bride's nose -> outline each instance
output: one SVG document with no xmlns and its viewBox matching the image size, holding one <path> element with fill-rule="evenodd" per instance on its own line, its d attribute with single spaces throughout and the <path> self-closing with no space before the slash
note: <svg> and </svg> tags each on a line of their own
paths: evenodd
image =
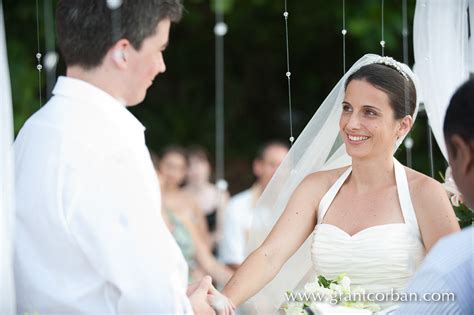
<svg viewBox="0 0 474 315">
<path fill-rule="evenodd" d="M 350 130 L 356 130 L 360 129 L 361 125 L 361 122 L 359 116 L 356 112 L 355 112 L 351 114 L 347 123 L 346 128 Z"/>
</svg>

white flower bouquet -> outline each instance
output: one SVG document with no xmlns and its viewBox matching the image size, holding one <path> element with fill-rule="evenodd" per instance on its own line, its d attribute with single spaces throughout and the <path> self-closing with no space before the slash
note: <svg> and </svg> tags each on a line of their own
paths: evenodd
<svg viewBox="0 0 474 315">
<path fill-rule="evenodd" d="M 365 313 L 371 314 L 380 310 L 380 308 L 377 304 L 365 300 L 365 290 L 359 287 L 351 288 L 351 279 L 344 273 L 339 275 L 336 279 L 330 280 L 321 275 L 317 276 L 314 282 L 306 283 L 302 292 L 296 292 L 290 291 L 286 292 L 286 299 L 287 303 L 282 307 L 287 315 L 296 315 L 309 314 L 306 310 L 314 308 L 323 303 L 338 307 L 343 307 L 351 309 L 365 310 Z"/>
</svg>

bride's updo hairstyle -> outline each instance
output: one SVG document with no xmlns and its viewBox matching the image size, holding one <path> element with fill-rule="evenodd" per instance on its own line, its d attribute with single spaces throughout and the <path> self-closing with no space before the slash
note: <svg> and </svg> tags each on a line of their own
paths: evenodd
<svg viewBox="0 0 474 315">
<path fill-rule="evenodd" d="M 384 64 L 376 63 L 363 66 L 349 76 L 345 84 L 345 91 L 352 80 L 361 80 L 369 83 L 378 89 L 386 93 L 389 99 L 389 103 L 395 114 L 395 119 L 401 119 L 408 115 L 413 117 L 416 106 L 416 90 L 413 82 L 407 75 L 392 67 Z"/>
</svg>

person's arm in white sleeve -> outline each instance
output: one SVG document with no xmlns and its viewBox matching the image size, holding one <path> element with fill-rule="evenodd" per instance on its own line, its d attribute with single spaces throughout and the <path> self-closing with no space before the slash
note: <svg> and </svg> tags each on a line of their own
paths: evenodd
<svg viewBox="0 0 474 315">
<path fill-rule="evenodd" d="M 223 224 L 222 237 L 219 246 L 219 257 L 221 261 L 234 269 L 240 265 L 245 258 L 244 256 L 245 250 L 245 232 L 240 224 L 239 215 L 239 211 L 242 211 L 238 207 L 238 203 L 231 199 L 224 212 L 225 215 Z"/>
</svg>

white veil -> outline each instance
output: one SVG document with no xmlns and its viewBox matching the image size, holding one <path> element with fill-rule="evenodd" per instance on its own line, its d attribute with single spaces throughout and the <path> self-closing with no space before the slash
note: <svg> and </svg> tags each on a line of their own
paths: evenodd
<svg viewBox="0 0 474 315">
<path fill-rule="evenodd" d="M 247 248 L 249 253 L 258 247 L 267 236 L 285 208 L 290 197 L 297 186 L 307 175 L 321 170 L 337 168 L 351 164 L 351 160 L 345 151 L 345 147 L 339 133 L 339 120 L 342 110 L 341 104 L 343 100 L 346 80 L 351 74 L 363 66 L 380 61 L 382 57 L 372 54 L 367 54 L 358 60 L 339 81 L 318 109 L 301 134 L 276 172 L 257 203 L 257 210 L 253 219 Z M 313 270 L 310 255 L 310 236 L 296 253 L 291 257 L 274 279 L 249 301 L 261 313 L 275 313 L 284 301 L 284 293 L 297 287 L 299 283 L 305 283 Z M 418 92 L 418 82 L 409 67 L 400 63 L 396 64 L 412 79 Z M 397 143 L 397 149 L 404 138 L 400 138 Z M 413 120 L 415 120 L 418 107 L 418 102 Z"/>
<path fill-rule="evenodd" d="M 419 78 L 423 91 L 430 92 L 420 96 L 424 104 L 434 136 L 442 153 L 447 161 L 447 154 L 443 131 L 444 118 L 449 102 L 456 89 L 469 78 L 469 62 L 474 66 L 474 51 L 470 51 L 469 40 L 473 48 L 473 35 L 469 38 L 468 18 L 467 14 L 468 0 L 443 1 L 439 0 L 421 0 L 416 3 L 413 32 L 415 63 L 414 71 Z M 474 11 L 474 1 L 470 0 L 470 12 Z M 474 30 L 472 26 L 474 20 L 471 20 L 471 30 Z"/>
</svg>

